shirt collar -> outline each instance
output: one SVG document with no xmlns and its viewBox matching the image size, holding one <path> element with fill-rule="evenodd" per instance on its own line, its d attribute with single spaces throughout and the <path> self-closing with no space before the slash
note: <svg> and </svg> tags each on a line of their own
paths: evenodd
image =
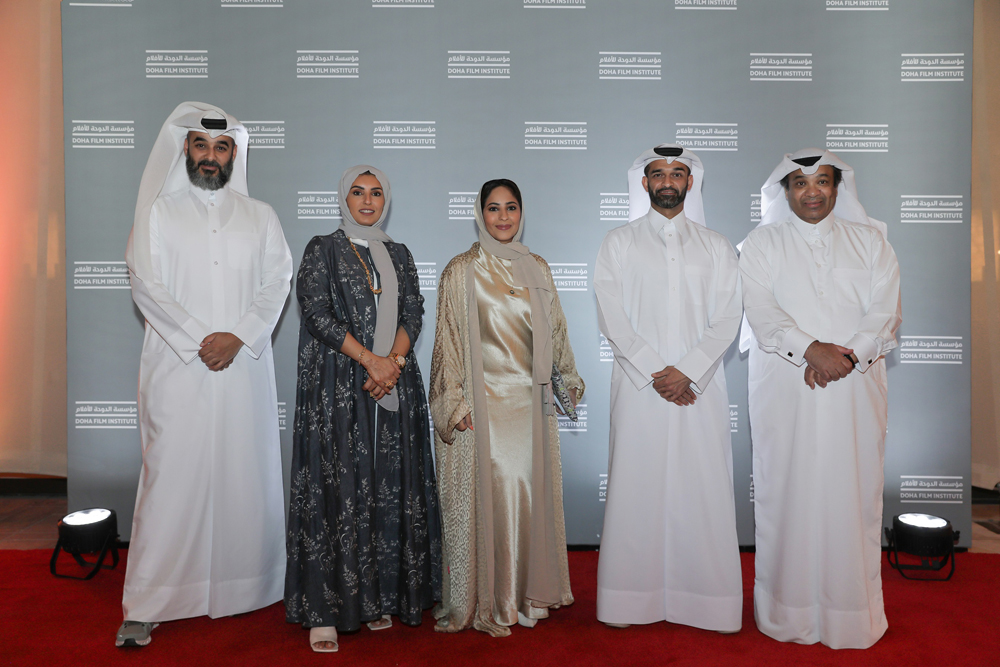
<svg viewBox="0 0 1000 667">
<path fill-rule="evenodd" d="M 826 218 L 815 224 L 808 223 L 793 214 L 791 217 L 792 224 L 807 241 L 825 238 L 831 232 L 835 215 L 831 212 Z"/>
<path fill-rule="evenodd" d="M 216 204 L 220 206 L 225 202 L 229 188 L 228 184 L 222 188 L 215 190 L 207 190 L 197 187 L 192 184 L 190 187 L 192 193 L 207 207 L 210 201 L 215 201 Z"/>
<path fill-rule="evenodd" d="M 676 230 L 682 239 L 687 235 L 687 228 L 688 222 L 682 209 L 674 218 L 667 218 L 651 207 L 647 215 L 647 218 L 656 234 L 662 233 L 664 229 L 672 230 Z"/>
</svg>

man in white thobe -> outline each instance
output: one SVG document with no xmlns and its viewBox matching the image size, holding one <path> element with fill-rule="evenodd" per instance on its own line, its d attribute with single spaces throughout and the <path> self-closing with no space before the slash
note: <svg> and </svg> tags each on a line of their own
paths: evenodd
<svg viewBox="0 0 1000 667">
<path fill-rule="evenodd" d="M 143 457 L 123 597 L 124 623 L 116 638 L 116 646 L 146 645 L 155 623 L 206 614 L 213 618 L 251 611 L 282 600 L 285 562 L 282 479 L 271 336 L 289 292 L 293 261 L 272 207 L 248 197 L 246 183 L 247 131 L 236 119 L 209 105 L 191 102 L 179 105 L 162 128 L 144 172 L 127 253 L 133 297 L 146 320 L 139 379 L 139 420 Z"/>
<path fill-rule="evenodd" d="M 722 358 L 737 334 L 742 311 L 737 258 L 728 238 L 706 227 L 701 192 L 703 168 L 698 156 L 678 146 L 663 144 L 640 155 L 630 171 L 630 223 L 609 232 L 599 250 L 594 279 L 600 327 L 615 353 L 612 379 L 608 487 L 598 570 L 597 619 L 616 626 L 666 621 L 722 632 L 736 632 L 741 628 L 742 582 L 735 514 L 729 404 Z"/>
<path fill-rule="evenodd" d="M 821 642 L 833 648 L 868 648 L 886 631 L 880 574 L 884 443 L 887 423 L 887 387 L 884 355 L 896 346 L 895 333 L 901 321 L 898 261 L 885 236 L 885 224 L 869 218 L 857 200 L 853 170 L 828 150 L 806 149 L 785 157 L 762 188 L 762 221 L 742 245 L 740 261 L 746 316 L 756 343 L 747 334 L 740 347 L 749 347 L 749 409 L 752 433 L 756 532 L 755 618 L 759 629 L 776 640 L 803 643 Z"/>
</svg>

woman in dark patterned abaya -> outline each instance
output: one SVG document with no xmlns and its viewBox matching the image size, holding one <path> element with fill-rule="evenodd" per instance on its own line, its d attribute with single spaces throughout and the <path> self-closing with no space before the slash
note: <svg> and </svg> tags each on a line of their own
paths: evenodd
<svg viewBox="0 0 1000 667">
<path fill-rule="evenodd" d="M 298 272 L 296 290 L 301 311 L 285 591 L 286 619 L 310 629 L 310 644 L 317 653 L 337 651 L 337 632 L 357 631 L 363 623 L 373 630 L 390 628 L 393 614 L 406 625 L 419 625 L 422 611 L 431 607 L 441 596 L 441 532 L 426 396 L 412 348 L 421 330 L 424 309 L 414 260 L 405 246 L 394 242 L 379 227 L 387 216 L 391 195 L 388 179 L 375 167 L 360 165 L 347 170 L 340 180 L 339 197 L 343 223 L 332 235 L 314 237 L 307 246 Z"/>
</svg>

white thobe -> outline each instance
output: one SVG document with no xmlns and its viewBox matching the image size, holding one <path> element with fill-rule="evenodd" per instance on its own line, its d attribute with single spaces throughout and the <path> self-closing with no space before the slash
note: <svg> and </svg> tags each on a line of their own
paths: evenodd
<svg viewBox="0 0 1000 667">
<path fill-rule="evenodd" d="M 876 229 L 830 217 L 814 225 L 795 219 L 752 230 L 742 248 L 740 261 L 746 313 L 758 345 L 751 345 L 749 365 L 749 409 L 752 435 L 756 541 L 755 617 L 760 630 L 775 639 L 802 643 L 821 642 L 835 648 L 868 648 L 886 631 L 880 575 L 884 442 L 887 423 L 887 387 L 884 354 L 896 346 L 895 333 L 901 320 L 898 264 L 891 246 Z M 824 388 L 810 389 L 804 382 L 803 354 L 814 340 L 851 347 L 859 360 L 855 371 Z"/>
<path fill-rule="evenodd" d="M 282 599 L 285 563 L 282 476 L 271 336 L 289 292 L 293 261 L 272 207 L 225 188 L 214 193 L 192 187 L 155 200 L 149 219 L 153 277 L 144 281 L 131 273 L 133 297 L 146 319 L 139 380 L 139 419 L 143 456 L 123 597 L 125 619 L 154 622 L 204 615 L 219 617 L 257 609 Z M 211 332 L 232 332 L 245 343 L 228 368 L 214 373 L 199 359 L 200 342 Z"/>
<path fill-rule="evenodd" d="M 613 348 L 608 488 L 598 570 L 597 615 L 602 622 L 638 624 L 666 621 L 719 631 L 735 631 L 741 628 L 742 584 L 735 514 L 729 404 L 722 358 L 737 333 L 742 312 L 737 257 L 725 236 L 687 220 L 681 212 L 671 220 L 652 210 L 647 215 L 609 232 L 599 251 L 594 280 L 601 330 Z M 698 398 L 692 406 L 678 406 L 660 397 L 652 386 L 651 374 L 672 365 L 691 379 Z"/>
</svg>

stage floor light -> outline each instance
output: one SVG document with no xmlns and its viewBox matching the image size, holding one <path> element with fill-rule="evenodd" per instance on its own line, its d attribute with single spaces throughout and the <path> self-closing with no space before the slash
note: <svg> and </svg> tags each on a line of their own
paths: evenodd
<svg viewBox="0 0 1000 667">
<path fill-rule="evenodd" d="M 884 528 L 888 544 L 887 558 L 891 566 L 907 579 L 948 581 L 955 571 L 954 548 L 960 537 L 960 531 L 954 531 L 952 525 L 947 519 L 922 513 L 909 513 L 894 516 L 892 528 Z M 936 572 L 941 570 L 950 563 L 951 567 L 946 577 L 908 576 L 907 571 L 925 571 Z M 899 552 L 919 558 L 919 564 L 900 563 Z"/>
<path fill-rule="evenodd" d="M 92 579 L 102 567 L 109 569 L 116 567 L 119 561 L 117 516 L 114 510 L 99 508 L 90 508 L 67 514 L 57 525 L 59 537 L 50 561 L 50 572 L 57 577 L 87 580 Z M 81 567 L 92 568 L 85 576 L 78 576 L 58 573 L 56 567 L 60 550 L 70 554 Z M 81 555 L 99 553 L 98 560 L 94 563 L 87 562 Z M 109 551 L 112 555 L 112 564 L 108 566 L 102 565 Z"/>
</svg>

